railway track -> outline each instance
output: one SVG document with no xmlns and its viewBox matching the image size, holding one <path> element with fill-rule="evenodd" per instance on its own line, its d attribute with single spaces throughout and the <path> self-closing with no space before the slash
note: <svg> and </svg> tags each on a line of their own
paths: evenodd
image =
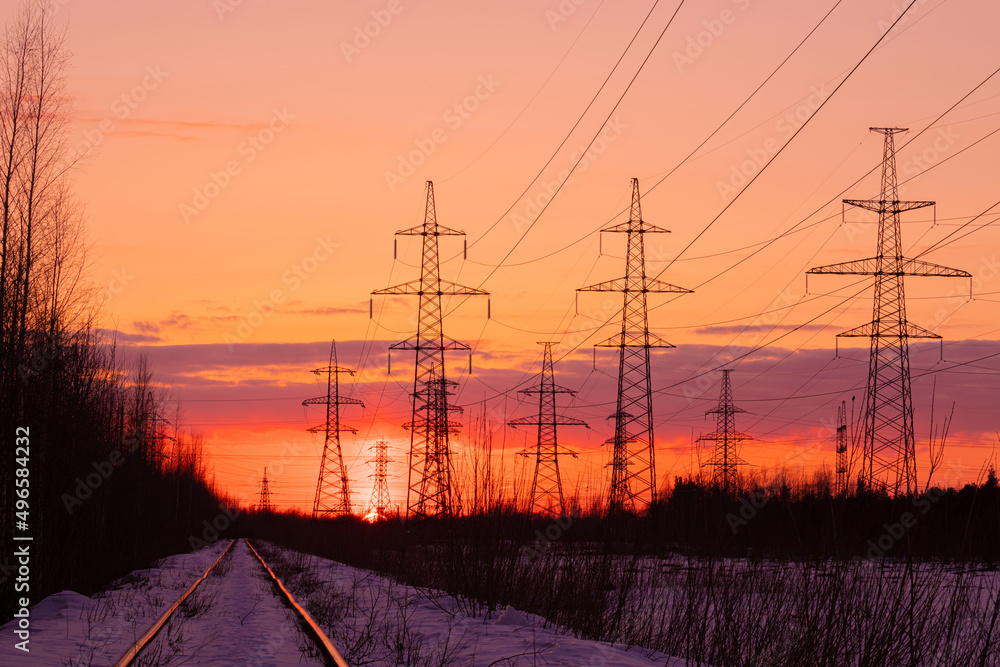
<svg viewBox="0 0 1000 667">
<path fill-rule="evenodd" d="M 266 573 L 272 584 L 276 595 L 285 605 L 293 610 L 304 633 L 309 636 L 325 663 L 331 667 L 350 667 L 312 617 L 296 600 L 248 540 L 242 540 Z M 176 613 L 216 568 L 226 555 L 230 553 L 238 540 L 232 540 L 223 552 L 216 560 L 156 621 L 129 649 L 115 664 L 115 667 L 125 667 L 129 665 L 138 664 L 144 651 L 168 624 L 172 618 L 177 618 Z"/>
</svg>

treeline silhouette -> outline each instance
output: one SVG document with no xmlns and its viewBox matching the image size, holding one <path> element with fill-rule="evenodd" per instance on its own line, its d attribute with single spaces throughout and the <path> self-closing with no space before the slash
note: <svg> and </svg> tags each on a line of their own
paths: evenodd
<svg viewBox="0 0 1000 667">
<path fill-rule="evenodd" d="M 71 107 L 64 85 L 68 58 L 65 35 L 56 28 L 48 4 L 31 0 L 8 17 L 0 58 L 0 414 L 1 460 L 0 467 L 0 613 L 5 620 L 13 616 L 15 599 L 27 597 L 32 605 L 46 595 L 66 588 L 86 593 L 159 557 L 189 549 L 189 535 L 202 535 L 202 521 L 218 515 L 220 499 L 206 480 L 198 439 L 176 433 L 170 439 L 161 420 L 167 404 L 145 360 L 123 361 L 113 336 L 94 327 L 100 305 L 123 284 L 87 287 L 83 214 L 71 191 L 70 174 L 77 158 L 66 139 Z M 24 578 L 14 557 L 14 546 L 28 545 L 30 574 Z M 32 540 L 13 541 L 15 534 Z"/>
</svg>

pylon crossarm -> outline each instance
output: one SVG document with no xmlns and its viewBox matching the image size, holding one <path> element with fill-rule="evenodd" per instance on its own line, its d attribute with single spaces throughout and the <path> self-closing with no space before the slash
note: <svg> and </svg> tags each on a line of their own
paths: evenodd
<svg viewBox="0 0 1000 667">
<path fill-rule="evenodd" d="M 589 429 L 589 424 L 582 420 L 574 418 L 563 416 L 557 416 L 556 419 L 555 424 L 560 425 L 571 425 L 582 426 Z"/>
<path fill-rule="evenodd" d="M 935 201 L 897 201 L 875 200 L 866 200 L 844 199 L 843 203 L 853 206 L 877 212 L 899 213 L 935 205 Z"/>
<path fill-rule="evenodd" d="M 447 423 L 435 421 L 433 425 L 435 428 L 447 426 L 450 432 L 455 433 L 459 432 L 455 429 L 461 428 L 462 423 L 449 421 Z M 428 424 L 421 420 L 416 422 L 408 422 L 403 424 L 403 428 L 408 430 L 415 429 L 422 429 L 427 428 Z"/>
<path fill-rule="evenodd" d="M 314 369 L 310 372 L 314 374 L 321 375 L 331 373 L 346 373 L 353 377 L 356 373 L 351 369 L 334 365 L 331 366 Z"/>
<path fill-rule="evenodd" d="M 908 276 L 945 277 L 971 277 L 970 273 L 966 271 L 947 267 L 917 259 L 904 258 L 900 260 L 900 274 Z"/>
<path fill-rule="evenodd" d="M 431 340 L 425 340 L 411 339 L 395 343 L 389 346 L 389 349 L 393 349 L 434 351 L 449 350 L 469 350 L 470 348 L 467 344 L 448 338 L 444 338 L 443 342 L 437 339 Z M 449 384 L 456 384 L 450 382 L 449 380 Z"/>
<path fill-rule="evenodd" d="M 554 421 L 543 421 L 542 424 L 547 425 L 566 425 L 583 426 L 589 429 L 589 425 L 584 421 L 579 419 L 562 416 L 556 416 Z M 507 422 L 507 425 L 516 428 L 519 426 L 538 426 L 540 423 L 537 416 L 533 416 L 514 419 Z"/>
<path fill-rule="evenodd" d="M 627 278 L 619 278 L 613 280 L 605 281 L 581 288 L 576 289 L 577 292 L 595 291 L 609 291 L 620 292 L 625 291 L 627 283 Z"/>
<path fill-rule="evenodd" d="M 363 407 L 363 403 L 361 400 L 347 397 L 339 397 L 335 400 L 327 396 L 321 396 L 323 397 L 318 397 L 307 399 L 302 402 L 302 406 L 313 405 L 325 405 L 329 403 L 335 403 L 339 405 L 358 405 Z"/>
<path fill-rule="evenodd" d="M 431 228 L 432 230 L 430 233 L 436 236 L 449 235 L 447 236 L 461 235 L 465 235 L 465 231 L 456 230 L 448 228 L 435 222 Z M 429 233 L 424 223 L 413 227 L 396 231 L 394 235 L 413 236 L 423 236 Z"/>
<path fill-rule="evenodd" d="M 436 281 L 437 289 L 425 292 L 423 280 L 414 280 L 388 288 L 372 291 L 371 295 L 413 295 L 462 296 L 489 295 L 487 291 L 460 285 L 451 281 L 441 280 Z"/>
<path fill-rule="evenodd" d="M 641 221 L 641 225 L 635 226 L 632 221 L 617 224 L 601 230 L 602 232 L 617 233 L 670 233 L 672 231 Z"/>
<path fill-rule="evenodd" d="M 888 330 L 884 326 L 880 328 L 874 322 L 870 322 L 836 335 L 839 337 L 889 338 L 900 338 L 900 330 L 894 327 Z M 903 330 L 902 335 L 907 338 L 940 339 L 941 336 L 930 331 L 911 322 L 908 321 L 903 323 Z"/>
<path fill-rule="evenodd" d="M 341 425 L 340 427 L 335 429 L 331 428 L 330 431 L 332 433 L 336 432 L 338 433 L 342 432 L 357 433 L 357 429 L 352 427 Z M 325 424 L 321 424 L 307 429 L 308 432 L 315 433 L 324 433 L 328 430 Z"/>
<path fill-rule="evenodd" d="M 740 432 L 734 431 L 727 434 L 716 432 L 705 434 L 696 439 L 699 441 L 710 441 L 714 442 L 720 440 L 727 440 L 730 442 L 734 442 L 748 440 L 756 440 L 752 435 Z"/>
<path fill-rule="evenodd" d="M 627 332 L 624 337 L 624 343 L 622 334 L 617 334 L 602 342 L 595 344 L 595 347 L 616 348 L 664 348 L 668 349 L 675 348 L 674 345 L 653 334 L 648 334 L 648 343 L 644 332 Z"/>
<path fill-rule="evenodd" d="M 654 279 L 647 279 L 645 291 L 653 293 L 693 293 L 693 290 L 691 290 Z"/>
<path fill-rule="evenodd" d="M 645 287 L 636 289 L 630 288 L 628 278 L 619 278 L 613 280 L 605 281 L 575 290 L 578 292 L 607 292 L 638 293 L 642 292 L 651 293 L 692 293 L 694 291 L 654 279 L 645 279 Z"/>
<path fill-rule="evenodd" d="M 972 277 L 969 273 L 963 270 L 951 268 L 917 259 L 905 258 L 894 259 L 884 258 L 881 272 L 878 268 L 878 258 L 868 258 L 816 267 L 808 270 L 807 274 L 866 275 L 892 275 L 922 277 Z"/>
<path fill-rule="evenodd" d="M 719 408 L 713 408 L 705 412 L 706 415 L 715 414 L 725 414 L 746 413 L 746 410 L 735 406 L 731 406 L 725 409 Z"/>
<path fill-rule="evenodd" d="M 547 386 L 543 386 L 539 384 L 535 384 L 530 387 L 519 391 L 519 393 L 527 394 L 550 393 L 557 393 L 575 395 L 576 391 L 554 384 Z"/>
<path fill-rule="evenodd" d="M 867 259 L 856 260 L 832 264 L 811 268 L 805 273 L 810 274 L 862 275 L 874 275 L 876 272 L 876 266 L 879 258 L 865 258 Z"/>
</svg>

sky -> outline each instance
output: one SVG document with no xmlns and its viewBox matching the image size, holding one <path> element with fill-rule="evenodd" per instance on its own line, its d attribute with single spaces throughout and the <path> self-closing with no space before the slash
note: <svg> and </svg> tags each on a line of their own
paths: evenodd
<svg viewBox="0 0 1000 667">
<path fill-rule="evenodd" d="M 490 292 L 490 299 L 446 299 L 446 333 L 475 349 L 448 359 L 464 426 L 454 445 L 461 458 L 474 423 L 486 419 L 514 480 L 522 478 L 532 434 L 502 425 L 533 410 L 518 394 L 541 368 L 541 340 L 555 341 L 557 382 L 580 391 L 559 406 L 593 428 L 561 430 L 560 441 L 581 455 L 563 466 L 568 485 L 586 497 L 605 489 L 617 359 L 591 346 L 614 333 L 620 300 L 575 289 L 624 274 L 624 236 L 596 232 L 627 217 L 631 178 L 639 178 L 644 220 L 672 232 L 646 238 L 647 272 L 695 293 L 650 296 L 649 328 L 678 347 L 652 355 L 658 474 L 663 478 L 694 474 L 709 451 L 693 440 L 715 427 L 703 414 L 717 403 L 720 368 L 731 368 L 740 429 L 759 438 L 743 444 L 741 456 L 763 473 L 783 466 L 808 472 L 833 463 L 833 425 L 840 400 L 863 404 L 868 341 L 835 339 L 834 335 L 872 319 L 870 278 L 804 275 L 809 267 L 875 255 L 875 224 L 840 201 L 877 196 L 883 140 L 870 126 L 911 128 L 896 138 L 901 198 L 938 202 L 903 217 L 904 248 L 913 255 L 943 241 L 923 259 L 972 272 L 970 279 L 907 279 L 907 317 L 944 337 L 911 350 L 919 478 L 927 476 L 927 438 L 956 402 L 944 463 L 935 481 L 954 485 L 978 479 L 997 442 L 994 401 L 999 346 L 996 200 L 1000 53 L 994 34 L 1000 7 L 984 0 L 917 0 L 884 38 L 907 4 L 899 0 L 612 2 L 577 0 L 496 3 L 387 1 L 341 3 L 252 0 L 179 0 L 169 3 L 53 0 L 52 11 L 65 26 L 72 59 L 67 75 L 76 110 L 69 137 L 78 157 L 74 189 L 86 208 L 93 285 L 107 296 L 101 322 L 131 354 L 147 353 L 169 398 L 174 427 L 203 436 L 207 460 L 223 490 L 253 503 L 266 465 L 273 498 L 280 507 L 311 509 L 322 443 L 305 429 L 322 421 L 320 411 L 300 405 L 326 388 L 310 370 L 326 365 L 334 338 L 340 364 L 359 371 L 343 388 L 365 406 L 344 409 L 344 421 L 359 430 L 343 442 L 359 513 L 369 501 L 371 447 L 380 437 L 391 443 L 392 502 L 403 503 L 412 359 L 394 353 L 388 375 L 386 345 L 413 335 L 416 299 L 371 297 L 369 292 L 419 277 L 420 242 L 393 233 L 422 222 L 426 180 L 434 180 L 439 224 L 466 232 L 467 255 L 460 238 L 441 239 L 442 277 Z"/>
</svg>

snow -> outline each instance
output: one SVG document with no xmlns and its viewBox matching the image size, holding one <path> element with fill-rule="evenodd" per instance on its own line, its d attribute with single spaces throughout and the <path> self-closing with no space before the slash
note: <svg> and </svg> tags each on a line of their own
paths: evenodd
<svg viewBox="0 0 1000 667">
<path fill-rule="evenodd" d="M 568 667 L 679 667 L 683 662 L 658 653 L 579 639 L 535 616 L 507 606 L 490 618 L 473 612 L 469 602 L 433 591 L 415 589 L 369 571 L 288 550 L 268 547 L 261 555 L 274 567 L 273 558 L 292 564 L 293 575 L 279 573 L 300 604 L 307 608 L 351 665 L 361 664 L 387 667 L 437 665 L 513 667 L 563 666 Z M 307 656 L 312 643 L 302 634 L 292 611 L 281 603 L 261 567 L 243 541 L 236 541 L 230 554 L 220 561 L 221 572 L 210 575 L 147 649 L 142 655 L 162 665 L 272 665 L 323 664 L 319 658 Z M 30 655 L 13 648 L 14 621 L 1 627 L 0 665 L 112 665 L 130 646 L 224 551 L 229 542 L 218 542 L 194 553 L 168 557 L 149 569 L 137 570 L 91 598 L 66 590 L 43 599 L 31 609 Z"/>
<path fill-rule="evenodd" d="M 641 667 L 670 664 L 665 657 L 578 639 L 545 625 L 543 620 L 507 606 L 491 620 L 464 614 L 462 601 L 434 592 L 417 590 L 377 575 L 323 559 L 281 550 L 283 557 L 307 563 L 305 573 L 290 579 L 304 589 L 303 583 L 318 580 L 322 584 L 297 593 L 298 602 L 309 608 L 329 609 L 330 599 L 341 599 L 347 613 L 328 620 L 324 627 L 350 664 L 353 653 L 364 653 L 366 664 L 385 665 L 438 663 L 462 665 L 549 665 Z M 274 595 L 270 581 L 243 542 L 239 541 L 220 563 L 221 573 L 210 575 L 143 653 L 167 664 L 228 665 L 261 665 L 322 664 L 321 659 L 302 655 L 311 645 L 299 630 L 293 612 Z M 9 640 L 0 647 L 0 664 L 59 665 L 111 665 L 215 560 L 228 544 L 219 542 L 192 554 L 181 554 L 162 560 L 157 567 L 135 571 L 92 599 L 69 590 L 46 597 L 31 609 L 31 654 L 16 650 Z M 364 636 L 380 622 L 375 639 L 385 639 L 381 646 Z M 15 621 L 0 629 L 2 636 L 12 638 Z"/>
<path fill-rule="evenodd" d="M 44 666 L 113 665 L 142 633 L 216 560 L 229 542 L 218 542 L 193 553 L 178 554 L 162 560 L 153 568 L 135 571 L 115 582 L 106 590 L 89 598 L 72 591 L 63 591 L 43 599 L 31 608 L 29 654 L 14 648 L 15 620 L 0 628 L 0 665 L 30 664 Z"/>
<path fill-rule="evenodd" d="M 563 666 L 574 667 L 680 667 L 684 661 L 643 649 L 580 639 L 534 615 L 509 607 L 503 608 L 492 617 L 474 612 L 473 605 L 437 591 L 417 589 L 371 572 L 321 558 L 268 546 L 273 560 L 275 552 L 301 572 L 290 575 L 276 572 L 290 589 L 298 602 L 307 608 L 351 665 L 362 664 L 383 667 L 402 665 L 437 665 L 515 667 Z"/>
</svg>

